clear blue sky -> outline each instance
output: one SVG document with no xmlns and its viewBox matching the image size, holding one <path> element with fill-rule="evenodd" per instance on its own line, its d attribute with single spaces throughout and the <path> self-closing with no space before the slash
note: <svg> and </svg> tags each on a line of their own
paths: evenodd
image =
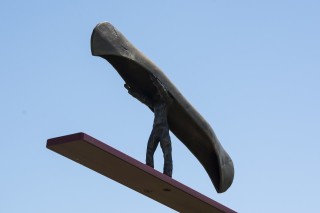
<svg viewBox="0 0 320 213">
<path fill-rule="evenodd" d="M 0 2 L 0 57 L 0 130 L 1 134 L 0 169 L 0 212 L 44 212 L 48 213 L 65 212 L 146 212 L 150 209 L 153 213 L 174 212 L 170 209 L 61 156 L 45 148 L 46 139 L 82 131 L 139 160 L 144 161 L 146 142 L 151 129 L 153 115 L 150 110 L 128 95 L 123 87 L 123 81 L 113 68 L 103 59 L 90 55 L 90 37 L 95 24 L 108 20 L 121 31 L 131 42 L 160 67 L 189 101 L 210 123 L 224 147 L 233 159 L 235 166 L 235 179 L 230 189 L 225 194 L 217 194 L 203 168 L 186 148 L 172 134 L 174 169 L 174 178 L 217 201 L 235 210 L 248 213 L 291 212 L 319 212 L 320 168 L 320 10 L 320 2 L 315 0 L 297 1 L 243 1 L 221 0 L 185 1 L 11 1 Z M 155 158 L 157 170 L 161 170 L 163 162 L 161 150 L 157 149 Z"/>
</svg>

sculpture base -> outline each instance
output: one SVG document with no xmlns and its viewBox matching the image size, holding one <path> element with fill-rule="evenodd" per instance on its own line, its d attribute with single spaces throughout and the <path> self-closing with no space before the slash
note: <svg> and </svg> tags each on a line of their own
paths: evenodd
<svg viewBox="0 0 320 213">
<path fill-rule="evenodd" d="M 115 149 L 84 133 L 77 133 L 75 134 L 49 139 L 47 142 L 47 148 L 60 154 L 99 173 L 134 190 L 167 206 L 179 212 L 208 212 L 217 213 L 228 212 L 233 213 L 234 211 L 211 199 L 203 195 L 146 165 Z"/>
</svg>

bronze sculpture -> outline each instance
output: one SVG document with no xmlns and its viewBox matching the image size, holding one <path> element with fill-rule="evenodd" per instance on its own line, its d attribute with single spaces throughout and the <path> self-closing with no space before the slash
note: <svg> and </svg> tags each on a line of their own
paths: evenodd
<svg viewBox="0 0 320 213">
<path fill-rule="evenodd" d="M 233 163 L 230 157 L 221 145 L 209 124 L 205 120 L 191 105 L 182 95 L 158 67 L 157 67 L 128 41 L 124 36 L 109 23 L 105 22 L 97 25 L 94 30 L 91 37 L 91 50 L 93 55 L 102 57 L 108 61 L 117 71 L 124 80 L 128 88 L 133 88 L 138 93 L 151 100 L 155 100 L 159 92 L 153 81 L 151 80 L 150 76 L 154 76 L 165 89 L 173 101 L 168 107 L 167 114 L 168 123 L 170 129 L 186 146 L 200 162 L 203 166 L 208 174 L 217 192 L 221 193 L 227 190 L 232 183 L 234 175 L 234 170 Z"/>
<path fill-rule="evenodd" d="M 132 86 L 125 84 L 125 87 L 131 95 L 149 107 L 154 113 L 154 119 L 153 128 L 150 135 L 147 146 L 146 159 L 146 164 L 154 169 L 154 161 L 153 159 L 154 153 L 159 143 L 162 149 L 164 158 L 164 164 L 163 173 L 172 178 L 172 150 L 171 141 L 169 133 L 169 128 L 167 118 L 167 111 L 169 106 L 172 102 L 172 98 L 170 96 L 167 92 L 165 88 L 157 78 L 150 74 L 150 78 L 157 89 L 157 93 L 152 100 L 143 95 L 138 93 Z"/>
</svg>

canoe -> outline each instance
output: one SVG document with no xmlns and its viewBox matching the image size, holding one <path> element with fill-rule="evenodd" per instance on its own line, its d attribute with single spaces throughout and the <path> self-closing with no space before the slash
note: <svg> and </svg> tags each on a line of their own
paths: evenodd
<svg viewBox="0 0 320 213">
<path fill-rule="evenodd" d="M 173 99 L 173 103 L 168 107 L 168 121 L 170 130 L 191 152 L 199 161 L 205 169 L 218 193 L 225 192 L 232 184 L 234 176 L 234 168 L 233 163 L 229 155 L 223 148 L 211 127 L 203 117 L 198 113 L 160 69 L 154 64 L 141 52 L 136 48 L 111 24 L 107 22 L 103 22 L 98 24 L 94 29 L 91 38 L 91 49 L 92 55 L 101 57 L 107 60 L 116 70 L 125 82 L 127 84 L 134 87 L 138 91 L 144 95 L 152 99 L 157 91 L 150 78 L 150 74 L 154 75 L 164 86 Z"/>
</svg>

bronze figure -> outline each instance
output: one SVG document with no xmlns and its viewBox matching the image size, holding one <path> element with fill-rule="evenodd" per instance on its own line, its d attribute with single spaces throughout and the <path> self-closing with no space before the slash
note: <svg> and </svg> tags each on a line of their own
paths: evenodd
<svg viewBox="0 0 320 213">
<path fill-rule="evenodd" d="M 146 159 L 146 164 L 154 169 L 154 158 L 153 160 L 154 153 L 159 143 L 163 152 L 164 160 L 164 164 L 163 173 L 172 178 L 172 150 L 171 141 L 169 133 L 169 128 L 167 118 L 167 111 L 169 106 L 172 102 L 172 99 L 167 92 L 165 88 L 157 78 L 150 74 L 150 78 L 157 89 L 157 93 L 154 97 L 154 99 L 150 99 L 142 94 L 138 93 L 134 88 L 125 83 L 125 87 L 131 95 L 149 107 L 154 113 L 154 119 L 153 128 L 150 135 L 147 146 Z"/>
</svg>

